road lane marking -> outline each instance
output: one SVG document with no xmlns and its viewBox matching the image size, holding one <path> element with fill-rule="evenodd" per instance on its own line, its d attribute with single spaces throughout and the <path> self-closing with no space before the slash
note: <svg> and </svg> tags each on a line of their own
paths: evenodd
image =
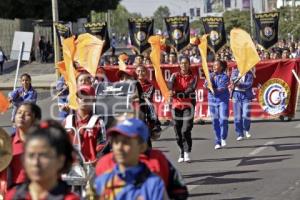
<svg viewBox="0 0 300 200">
<path fill-rule="evenodd" d="M 295 125 L 295 128 L 300 128 L 300 124 L 299 123 L 296 127 Z"/>
<path fill-rule="evenodd" d="M 194 189 L 200 185 L 187 185 L 188 191 L 190 192 Z"/>
<path fill-rule="evenodd" d="M 251 152 L 250 151 L 249 156 L 253 156 L 259 153 L 269 147 L 269 145 L 271 145 L 275 143 L 274 141 L 268 141 L 270 142 L 265 142 L 267 143 L 263 144 L 263 146 L 255 149 Z"/>
</svg>

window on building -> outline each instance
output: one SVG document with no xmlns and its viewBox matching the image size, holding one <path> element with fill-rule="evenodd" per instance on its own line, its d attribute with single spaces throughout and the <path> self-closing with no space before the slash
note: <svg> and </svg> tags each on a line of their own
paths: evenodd
<svg viewBox="0 0 300 200">
<path fill-rule="evenodd" d="M 193 17 L 195 16 L 194 8 L 190 8 L 190 16 Z"/>
<path fill-rule="evenodd" d="M 224 5 L 225 3 L 225 8 L 230 8 L 231 6 L 231 0 L 225 0 Z"/>
<path fill-rule="evenodd" d="M 196 12 L 196 16 L 200 17 L 200 8 L 197 8 Z"/>
<path fill-rule="evenodd" d="M 243 8 L 245 9 L 249 9 L 250 7 L 250 0 L 243 0 Z"/>
</svg>

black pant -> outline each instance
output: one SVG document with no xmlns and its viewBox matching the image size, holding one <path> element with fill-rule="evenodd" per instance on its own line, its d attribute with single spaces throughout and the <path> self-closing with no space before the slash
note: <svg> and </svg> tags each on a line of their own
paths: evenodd
<svg viewBox="0 0 300 200">
<path fill-rule="evenodd" d="M 4 61 L 0 61 L 0 74 L 3 74 L 3 67 Z"/>
<path fill-rule="evenodd" d="M 175 130 L 177 143 L 180 149 L 181 154 L 183 157 L 184 152 L 191 152 L 192 146 L 192 141 L 191 132 L 193 127 L 194 113 L 194 107 L 190 108 L 186 108 L 182 110 L 176 108 L 172 110 L 173 119 L 175 123 L 174 130 Z"/>
</svg>

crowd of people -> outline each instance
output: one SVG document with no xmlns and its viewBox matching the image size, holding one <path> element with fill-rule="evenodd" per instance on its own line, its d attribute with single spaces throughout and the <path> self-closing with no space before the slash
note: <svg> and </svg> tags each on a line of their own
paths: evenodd
<svg viewBox="0 0 300 200">
<path fill-rule="evenodd" d="M 11 137 L 12 159 L 6 168 L 0 172 L 0 194 L 7 199 L 80 199 L 83 194 L 87 197 L 95 196 L 100 199 L 187 199 L 188 191 L 179 173 L 161 151 L 152 148 L 152 141 L 160 137 L 161 125 L 153 105 L 154 86 L 148 78 L 146 66 L 151 64 L 150 51 L 145 52 L 132 58 L 123 52 L 124 64 L 132 64 L 134 68 L 120 68 L 115 75 L 120 86 L 134 85 L 134 91 L 127 100 L 131 109 L 125 110 L 105 120 L 105 113 L 94 113 L 97 105 L 97 87 L 107 80 L 103 65 L 120 65 L 116 56 L 106 57 L 102 60 L 102 66 L 97 69 L 96 77 L 92 77 L 83 67 L 77 69 L 76 82 L 76 101 L 79 107 L 75 110 L 69 106 L 69 90 L 63 76 L 57 81 L 59 120 L 41 120 L 42 114 L 40 107 L 36 104 L 38 93 L 32 86 L 30 74 L 21 74 L 21 87 L 9 93 L 8 99 L 14 105 L 11 120 L 14 127 L 14 132 Z M 229 99 L 233 99 L 234 123 L 237 142 L 251 137 L 250 130 L 250 103 L 253 97 L 252 86 L 256 71 L 252 70 L 240 78 L 238 68 L 232 69 L 231 76 L 227 72 L 227 62 L 233 61 L 230 49 L 226 47 L 209 59 L 214 62 L 210 76 L 211 88 L 207 80 L 203 86 L 208 90 L 208 100 L 212 121 L 212 128 L 215 134 L 215 150 L 222 149 L 226 144 L 228 133 Z M 172 74 L 167 82 L 169 93 L 176 142 L 179 148 L 178 163 L 188 163 L 192 161 L 192 134 L 196 97 L 195 92 L 197 81 L 197 75 L 192 73 L 191 64 L 202 63 L 197 46 L 191 45 L 178 56 L 174 50 L 162 52 L 161 63 L 166 64 L 179 65 L 178 71 Z M 69 174 L 75 164 L 83 165 L 87 163 L 95 168 L 95 175 L 88 178 L 92 183 L 86 192 L 75 190 L 71 191 L 63 176 Z M 262 59 L 283 59 L 300 57 L 300 42 L 296 43 L 281 41 L 269 51 L 258 51 Z M 108 87 L 102 91 L 109 91 Z M 101 102 L 108 105 L 110 102 Z M 109 94 L 104 92 L 99 95 Z M 0 133 L 4 134 L 2 129 Z"/>
</svg>

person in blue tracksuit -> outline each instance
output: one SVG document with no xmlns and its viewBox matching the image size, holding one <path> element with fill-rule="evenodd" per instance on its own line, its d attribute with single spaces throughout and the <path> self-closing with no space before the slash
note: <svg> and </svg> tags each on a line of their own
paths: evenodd
<svg viewBox="0 0 300 200">
<path fill-rule="evenodd" d="M 251 134 L 249 133 L 251 120 L 250 119 L 250 104 L 253 98 L 252 88 L 254 77 L 254 72 L 250 70 L 250 71 L 240 78 L 239 77 L 239 71 L 236 67 L 236 69 L 233 69 L 231 76 L 231 81 L 233 85 L 233 93 L 232 97 L 233 103 L 234 119 L 235 131 L 237 135 L 237 140 L 239 141 L 244 139 L 244 135 L 246 138 L 250 138 Z"/>
<path fill-rule="evenodd" d="M 230 97 L 228 88 L 229 82 L 229 77 L 226 72 L 227 65 L 225 61 L 218 60 L 213 63 L 213 71 L 210 75 L 210 79 L 212 83 L 214 94 L 210 90 L 208 94 L 208 99 L 210 112 L 212 119 L 212 123 L 215 134 L 215 149 L 219 149 L 222 147 L 226 146 L 226 140 L 228 133 L 228 127 L 229 105 L 229 97 Z M 207 87 L 207 82 L 205 82 L 205 87 Z"/>
</svg>

